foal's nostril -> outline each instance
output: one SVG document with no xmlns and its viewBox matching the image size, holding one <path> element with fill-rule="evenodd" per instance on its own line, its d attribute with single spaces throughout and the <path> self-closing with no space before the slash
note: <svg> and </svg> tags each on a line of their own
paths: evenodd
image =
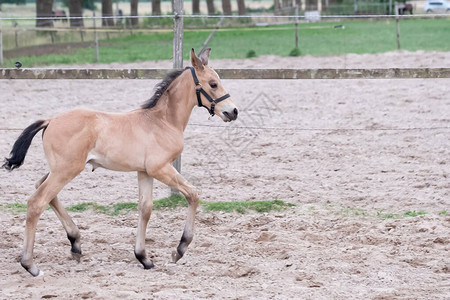
<svg viewBox="0 0 450 300">
<path fill-rule="evenodd" d="M 225 111 L 222 112 L 224 116 L 226 116 L 229 120 L 227 121 L 232 121 L 237 119 L 238 113 L 238 111 L 235 107 L 233 110 L 229 112 Z"/>
</svg>

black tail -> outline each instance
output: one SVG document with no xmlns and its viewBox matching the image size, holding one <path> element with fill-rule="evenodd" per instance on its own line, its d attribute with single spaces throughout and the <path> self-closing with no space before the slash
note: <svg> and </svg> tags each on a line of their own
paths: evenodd
<svg viewBox="0 0 450 300">
<path fill-rule="evenodd" d="M 2 167 L 8 170 L 12 170 L 21 166 L 22 165 L 30 145 L 34 136 L 43 128 L 47 127 L 48 124 L 49 123 L 43 120 L 39 120 L 27 127 L 21 134 L 14 144 L 11 152 L 10 153 L 10 158 L 6 158 L 6 160 Z"/>
</svg>

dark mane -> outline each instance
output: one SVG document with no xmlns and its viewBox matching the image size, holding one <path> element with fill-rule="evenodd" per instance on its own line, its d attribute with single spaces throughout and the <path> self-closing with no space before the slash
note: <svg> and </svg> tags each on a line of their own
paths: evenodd
<svg viewBox="0 0 450 300">
<path fill-rule="evenodd" d="M 146 109 L 150 109 L 154 107 L 157 103 L 160 98 L 174 80 L 182 74 L 186 69 L 181 69 L 183 70 L 176 70 L 169 73 L 163 80 L 163 81 L 156 85 L 155 90 L 155 91 L 152 97 L 143 104 L 142 103 L 141 108 Z"/>
</svg>

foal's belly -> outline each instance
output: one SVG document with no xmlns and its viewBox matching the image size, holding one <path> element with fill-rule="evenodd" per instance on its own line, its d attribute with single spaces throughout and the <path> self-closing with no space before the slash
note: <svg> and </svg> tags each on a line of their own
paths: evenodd
<svg viewBox="0 0 450 300">
<path fill-rule="evenodd" d="M 94 152 L 90 152 L 86 160 L 86 164 L 92 165 L 93 169 L 92 171 L 99 167 L 111 170 L 118 171 L 126 172 L 135 171 L 144 171 L 145 169 L 144 163 L 139 161 L 135 158 L 125 157 L 117 159 L 103 155 Z"/>
</svg>

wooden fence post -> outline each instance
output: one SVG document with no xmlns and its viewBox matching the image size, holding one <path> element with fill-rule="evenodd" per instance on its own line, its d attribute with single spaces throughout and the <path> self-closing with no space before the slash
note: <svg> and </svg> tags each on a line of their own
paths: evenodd
<svg viewBox="0 0 450 300">
<path fill-rule="evenodd" d="M 2 21 L 1 16 L 2 18 L 1 6 L 0 9 L 0 65 L 3 65 L 4 61 L 3 56 L 3 47 L 2 30 Z"/>
<path fill-rule="evenodd" d="M 14 22 L 15 34 L 15 47 L 18 48 L 19 48 L 18 37 L 18 23 L 16 22 Z"/>
<path fill-rule="evenodd" d="M 80 26 L 79 33 L 80 31 L 81 42 L 84 42 L 84 33 L 81 28 Z"/>
<path fill-rule="evenodd" d="M 55 35 L 56 35 L 55 31 L 50 31 L 50 35 L 52 44 L 56 43 L 55 42 Z"/>
<path fill-rule="evenodd" d="M 183 46 L 183 14 L 184 14 L 183 10 L 184 0 L 174 0 L 173 6 L 174 20 L 174 29 L 173 52 L 173 69 L 181 69 L 183 66 L 183 54 L 182 50 Z M 173 164 L 177 171 L 181 174 L 181 154 L 174 162 Z M 177 190 L 172 189 L 171 192 L 172 195 L 178 194 Z"/>
<path fill-rule="evenodd" d="M 295 48 L 298 49 L 299 47 L 298 30 L 298 19 L 299 11 L 299 7 L 300 6 L 296 5 L 295 10 Z"/>
<path fill-rule="evenodd" d="M 173 52 L 173 69 L 179 69 L 183 67 L 182 47 L 183 43 L 183 0 L 174 0 L 174 29 Z"/>
<path fill-rule="evenodd" d="M 93 24 L 94 28 L 95 44 L 95 56 L 96 62 L 99 62 L 99 49 L 98 36 L 96 27 L 96 23 L 95 12 L 93 12 Z"/>
<path fill-rule="evenodd" d="M 399 9 L 398 2 L 395 2 L 395 6 L 396 24 L 396 31 L 397 49 L 399 50 L 401 49 L 400 40 L 400 33 L 399 16 Z"/>
</svg>

